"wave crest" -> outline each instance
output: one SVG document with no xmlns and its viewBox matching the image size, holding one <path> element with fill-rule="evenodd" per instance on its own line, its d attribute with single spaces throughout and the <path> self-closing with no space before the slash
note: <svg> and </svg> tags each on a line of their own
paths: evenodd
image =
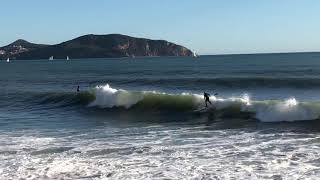
<svg viewBox="0 0 320 180">
<path fill-rule="evenodd" d="M 120 90 L 114 89 L 109 86 L 109 84 L 102 86 L 97 86 L 95 89 L 95 100 L 88 105 L 91 106 L 97 106 L 102 108 L 123 107 L 129 108 L 130 107 L 143 99 L 143 97 L 141 93 L 135 93 L 129 92 L 125 90 Z"/>
<path fill-rule="evenodd" d="M 319 118 L 320 114 L 320 102 L 299 102 L 294 97 L 284 100 L 267 100 L 259 101 L 251 100 L 247 94 L 240 97 L 230 97 L 224 98 L 212 96 L 210 99 L 213 105 L 206 109 L 203 109 L 204 105 L 203 95 L 199 94 L 184 93 L 178 94 L 171 94 L 153 91 L 129 91 L 121 89 L 114 89 L 107 84 L 98 86 L 86 92 L 76 93 L 46 93 L 34 96 L 32 96 L 33 101 L 27 98 L 26 101 L 44 104 L 52 104 L 57 108 L 79 105 L 83 105 L 90 108 L 107 109 L 111 111 L 115 110 L 119 110 L 137 113 L 139 115 L 147 113 L 165 113 L 165 115 L 172 115 L 181 113 L 193 115 L 196 114 L 212 116 L 213 113 L 215 118 L 244 118 L 257 119 L 263 122 L 299 121 L 302 120 L 314 120 Z"/>
<path fill-rule="evenodd" d="M 168 112 L 166 111 L 175 112 L 188 112 L 193 113 L 198 109 L 204 106 L 203 96 L 199 94 L 181 93 L 183 94 L 169 94 L 152 91 L 134 92 L 129 92 L 131 91 L 113 89 L 108 84 L 103 86 L 97 86 L 95 89 L 95 100 L 89 104 L 89 107 L 110 108 L 119 108 L 123 107 L 129 110 L 138 110 L 156 112 Z M 320 104 L 308 102 L 304 103 L 300 103 L 294 98 L 290 98 L 286 100 L 276 100 L 256 101 L 252 101 L 248 95 L 244 95 L 241 97 L 219 98 L 212 96 L 211 99 L 213 106 L 200 113 L 216 112 L 214 113 L 227 116 L 231 116 L 234 114 L 245 113 L 254 114 L 254 118 L 264 122 L 294 121 L 303 120 L 313 120 L 318 118 L 320 114 Z"/>
</svg>

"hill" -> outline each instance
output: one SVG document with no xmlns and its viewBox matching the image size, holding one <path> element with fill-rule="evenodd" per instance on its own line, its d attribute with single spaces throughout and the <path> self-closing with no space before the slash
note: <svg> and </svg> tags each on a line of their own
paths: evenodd
<svg viewBox="0 0 320 180">
<path fill-rule="evenodd" d="M 4 51 L 3 57 L 9 57 L 12 59 L 48 59 L 51 55 L 56 59 L 63 59 L 68 56 L 71 58 L 99 58 L 122 57 L 149 56 L 191 56 L 194 54 L 190 50 L 182 46 L 163 40 L 154 40 L 141 38 L 137 38 L 119 34 L 97 35 L 90 34 L 83 36 L 55 45 L 45 45 L 33 44 L 23 40 L 19 40 L 7 46 L 0 48 L 0 51 Z"/>
<path fill-rule="evenodd" d="M 20 39 L 6 46 L 0 48 L 0 58 L 4 59 L 5 58 L 9 57 L 11 58 L 16 56 L 19 54 L 25 53 L 29 51 L 36 50 L 36 49 L 38 50 L 42 48 L 46 47 L 49 45 L 37 44 L 31 43 L 27 41 Z"/>
</svg>

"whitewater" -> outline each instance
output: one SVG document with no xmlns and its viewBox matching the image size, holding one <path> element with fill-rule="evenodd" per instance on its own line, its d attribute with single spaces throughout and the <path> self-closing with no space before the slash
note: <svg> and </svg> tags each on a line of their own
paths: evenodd
<svg viewBox="0 0 320 180">
<path fill-rule="evenodd" d="M 202 56 L 196 59 L 185 57 L 167 57 L 108 59 L 57 60 L 53 61 L 41 60 L 0 62 L 0 179 L 317 179 L 320 175 L 319 144 L 320 134 L 320 68 L 319 53 L 294 53 L 288 54 Z M 210 94 L 211 105 L 206 109 L 203 96 L 204 91 Z M 80 92 L 75 91 L 80 85 Z"/>
</svg>

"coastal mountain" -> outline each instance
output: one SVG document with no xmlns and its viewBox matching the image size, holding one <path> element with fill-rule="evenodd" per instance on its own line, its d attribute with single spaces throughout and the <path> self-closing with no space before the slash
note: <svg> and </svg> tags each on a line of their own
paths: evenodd
<svg viewBox="0 0 320 180">
<path fill-rule="evenodd" d="M 6 46 L 0 48 L 0 57 L 5 58 L 11 57 L 9 58 L 11 58 L 23 53 L 34 50 L 44 48 L 42 47 L 46 47 L 49 45 L 38 44 L 34 44 L 24 40 L 20 39 Z"/>
<path fill-rule="evenodd" d="M 47 59 L 52 56 L 56 59 L 63 59 L 68 56 L 71 58 L 99 58 L 122 57 L 151 56 L 192 56 L 194 53 L 185 47 L 163 40 L 154 40 L 141 38 L 137 38 L 119 34 L 97 35 L 90 34 L 79 37 L 69 41 L 54 45 L 33 44 L 23 40 L 19 40 L 9 45 L 0 48 L 0 57 L 4 58 L 19 59 Z"/>
</svg>

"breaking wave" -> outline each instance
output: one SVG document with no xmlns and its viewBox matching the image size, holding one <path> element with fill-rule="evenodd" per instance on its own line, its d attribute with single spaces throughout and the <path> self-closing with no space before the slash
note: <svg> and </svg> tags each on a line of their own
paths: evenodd
<svg viewBox="0 0 320 180">
<path fill-rule="evenodd" d="M 223 98 L 212 96 L 210 98 L 212 105 L 208 108 L 204 108 L 204 103 L 203 96 L 199 94 L 184 93 L 178 94 L 171 94 L 154 91 L 140 91 L 134 92 L 121 89 L 114 89 L 107 84 L 98 86 L 86 92 L 78 93 L 53 93 L 38 95 L 37 98 L 37 102 L 43 104 L 59 104 L 60 106 L 83 105 L 87 108 L 94 108 L 111 110 L 121 110 L 121 112 L 136 112 L 140 114 L 147 113 L 184 113 L 204 115 L 210 115 L 214 114 L 215 117 L 220 117 L 247 118 L 256 119 L 263 122 L 299 121 L 306 120 L 315 120 L 319 118 L 320 112 L 320 102 L 299 102 L 293 97 L 283 100 L 269 100 L 259 101 L 251 100 L 249 96 L 246 94 L 240 97 L 233 97 Z"/>
</svg>

